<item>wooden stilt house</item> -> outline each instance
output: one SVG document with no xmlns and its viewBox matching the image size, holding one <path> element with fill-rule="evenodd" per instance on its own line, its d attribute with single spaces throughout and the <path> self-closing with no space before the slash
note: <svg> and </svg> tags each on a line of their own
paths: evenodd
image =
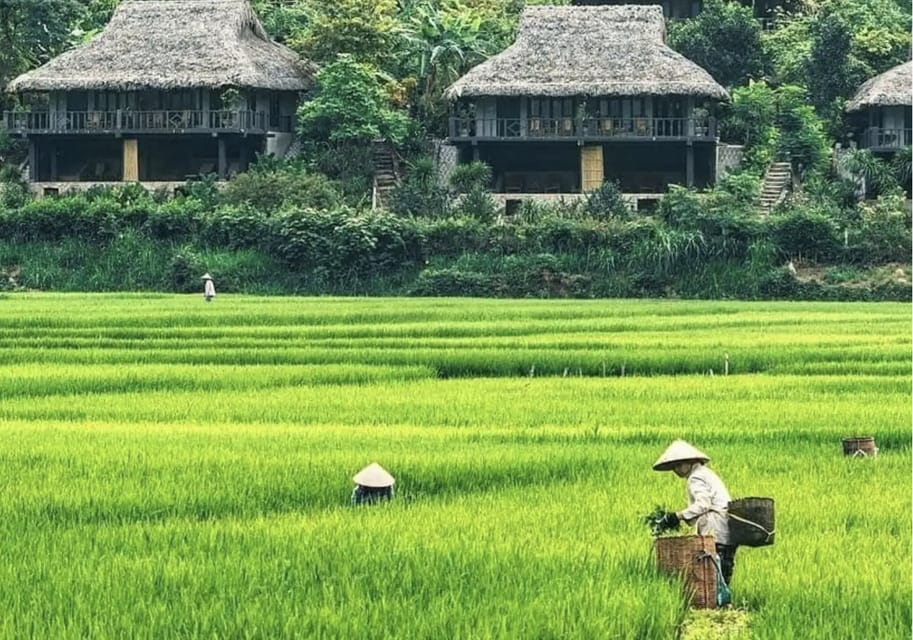
<svg viewBox="0 0 913 640">
<path fill-rule="evenodd" d="M 903 147 L 911 145 L 911 109 L 913 99 L 913 62 L 905 62 L 865 82 L 850 101 L 846 108 L 851 117 L 854 135 L 860 148 L 869 149 L 874 153 L 882 155 L 890 155 Z"/>
<path fill-rule="evenodd" d="M 247 0 L 123 0 L 100 35 L 10 82 L 8 90 L 19 93 L 26 108 L 1 114 L 0 129 L 29 141 L 29 176 L 37 191 L 55 192 L 75 186 L 132 181 L 157 184 L 180 183 L 197 176 L 215 174 L 221 179 L 244 169 L 259 151 L 283 154 L 292 141 L 294 118 L 299 92 L 309 87 L 315 68 L 288 49 L 269 40 Z"/>
<path fill-rule="evenodd" d="M 728 98 L 727 92 L 704 70 L 669 48 L 665 42 L 665 23 L 660 6 L 534 6 L 523 11 L 517 41 L 502 53 L 473 68 L 447 90 L 453 105 L 448 142 L 459 147 L 459 162 L 484 161 L 493 168 L 496 194 L 565 194 L 589 192 L 606 180 L 618 181 L 623 192 L 655 199 L 671 184 L 705 187 L 715 182 L 718 142 L 716 124 L 707 108 Z"/>
</svg>

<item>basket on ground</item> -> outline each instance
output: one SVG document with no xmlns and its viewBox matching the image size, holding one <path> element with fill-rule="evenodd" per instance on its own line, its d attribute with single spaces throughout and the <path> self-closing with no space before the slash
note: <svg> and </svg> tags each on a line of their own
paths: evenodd
<svg viewBox="0 0 913 640">
<path fill-rule="evenodd" d="M 685 589 L 689 596 L 691 605 L 696 608 L 715 608 L 717 603 L 717 569 L 712 558 L 716 553 L 714 537 L 696 536 L 662 537 L 655 539 L 656 556 L 658 569 L 666 574 L 682 574 Z"/>
<path fill-rule="evenodd" d="M 765 497 L 748 497 L 731 501 L 728 506 L 728 519 L 730 544 L 735 545 L 756 547 L 774 544 L 775 534 L 775 522 L 774 499 Z"/>
<path fill-rule="evenodd" d="M 844 455 L 856 457 L 876 457 L 878 450 L 875 444 L 874 437 L 851 437 L 842 439 Z"/>
</svg>

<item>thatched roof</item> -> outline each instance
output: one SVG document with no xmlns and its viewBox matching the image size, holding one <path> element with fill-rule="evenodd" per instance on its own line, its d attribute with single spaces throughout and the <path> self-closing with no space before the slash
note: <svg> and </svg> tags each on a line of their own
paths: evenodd
<svg viewBox="0 0 913 640">
<path fill-rule="evenodd" d="M 908 61 L 866 81 L 858 90 L 846 107 L 846 111 L 856 111 L 874 106 L 913 106 L 913 61 Z"/>
<path fill-rule="evenodd" d="M 90 41 L 64 53 L 40 67 L 20 76 L 9 84 L 9 91 L 92 90 L 123 90 L 232 87 L 283 90 L 301 90 L 309 87 L 315 68 L 288 49 L 271 41 L 265 32 L 247 0 L 124 0 L 117 8 L 110 22 L 101 33 Z"/>
<path fill-rule="evenodd" d="M 728 94 L 705 70 L 665 45 L 665 23 L 661 6 L 622 5 L 618 6 L 535 6 L 526 8 L 521 17 L 518 38 L 509 48 L 471 70 L 448 89 L 447 96 L 452 99 L 464 96 L 526 96 L 619 95 L 691 95 L 728 100 Z"/>
</svg>

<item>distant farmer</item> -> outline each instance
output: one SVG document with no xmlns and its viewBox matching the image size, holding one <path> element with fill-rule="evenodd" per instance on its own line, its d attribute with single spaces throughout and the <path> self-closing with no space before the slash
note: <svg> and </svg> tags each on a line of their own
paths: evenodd
<svg viewBox="0 0 913 640">
<path fill-rule="evenodd" d="M 731 500 L 729 492 L 719 477 L 705 465 L 709 460 L 708 456 L 683 440 L 675 440 L 652 466 L 655 471 L 673 471 L 678 477 L 686 479 L 689 504 L 683 511 L 664 513 L 663 523 L 667 528 L 675 528 L 681 520 L 695 527 L 698 535 L 714 535 L 723 580 L 729 585 L 732 577 L 734 566 L 734 558 L 737 547 L 729 544 L 730 537 L 727 516 L 728 505 Z"/>
<path fill-rule="evenodd" d="M 351 499 L 353 505 L 369 504 L 393 498 L 394 493 L 393 486 L 396 480 L 390 474 L 377 463 L 372 463 L 356 474 L 352 479 L 356 484 L 352 494 Z"/>
<path fill-rule="evenodd" d="M 214 284 L 211 276 L 209 273 L 205 273 L 202 277 L 204 284 L 204 291 L 203 295 L 206 301 L 207 302 L 211 302 L 216 295 Z"/>
</svg>

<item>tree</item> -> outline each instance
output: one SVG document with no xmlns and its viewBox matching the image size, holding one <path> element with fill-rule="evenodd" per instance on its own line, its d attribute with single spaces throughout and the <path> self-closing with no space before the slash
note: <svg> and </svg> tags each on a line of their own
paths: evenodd
<svg viewBox="0 0 913 640">
<path fill-rule="evenodd" d="M 350 55 L 354 60 L 371 64 L 381 68 L 395 60 L 394 52 L 398 49 L 398 23 L 396 19 L 396 0 L 330 0 L 325 2 L 315 3 L 310 25 L 304 31 L 290 37 L 289 46 L 318 64 L 329 63 L 335 60 L 338 54 Z"/>
<path fill-rule="evenodd" d="M 0 49 L 0 85 L 4 85 L 18 75 L 47 61 L 75 43 L 76 39 L 73 33 L 73 26 L 84 13 L 85 7 L 76 0 L 3 0 L 0 4 L 0 41 L 3 45 Z M 9 97 L 0 93 L 0 109 L 8 105 Z"/>
<path fill-rule="evenodd" d="M 779 140 L 779 133 L 776 127 L 777 111 L 777 99 L 775 91 L 764 82 L 750 82 L 748 86 L 734 89 L 732 93 L 732 102 L 727 108 L 721 120 L 722 136 L 727 140 L 745 145 L 746 165 L 757 173 L 763 172 L 774 158 Z"/>
<path fill-rule="evenodd" d="M 778 112 L 777 124 L 780 134 L 778 145 L 778 154 L 782 157 L 789 156 L 796 167 L 803 173 L 821 168 L 828 156 L 831 147 L 825 134 L 822 122 L 809 102 L 808 92 L 803 88 L 795 86 L 783 86 L 776 91 Z"/>
<path fill-rule="evenodd" d="M 861 78 L 854 77 L 850 64 L 850 54 L 852 47 L 852 36 L 849 26 L 838 13 L 830 13 L 812 24 L 811 31 L 811 50 L 805 67 L 808 79 L 808 88 L 813 102 L 820 113 L 824 113 L 836 98 L 846 98 L 859 85 Z"/>
<path fill-rule="evenodd" d="M 750 8 L 742 6 L 737 3 L 720 0 L 707 0 L 700 15 L 695 18 L 670 26 L 669 39 L 671 47 L 705 69 L 722 85 L 731 87 L 743 84 L 750 78 L 759 78 L 764 74 L 766 63 L 761 42 L 761 29 Z"/>
<path fill-rule="evenodd" d="M 415 78 L 415 110 L 417 116 L 428 121 L 431 129 L 438 128 L 442 130 L 447 104 L 442 98 L 444 90 L 472 67 L 507 46 L 515 19 L 509 14 L 514 8 L 505 7 L 478 1 L 471 6 L 458 1 L 441 3 L 430 0 L 415 0 L 406 2 L 401 14 L 403 41 L 401 72 L 404 76 Z"/>
<path fill-rule="evenodd" d="M 377 69 L 369 64 L 358 62 L 350 55 L 340 55 L 336 61 L 322 69 L 316 77 L 317 94 L 315 98 L 304 103 L 299 109 L 299 131 L 306 141 L 338 143 L 367 143 L 379 139 L 386 139 L 396 144 L 402 141 L 408 130 L 408 120 L 404 114 L 391 108 Z"/>
</svg>

